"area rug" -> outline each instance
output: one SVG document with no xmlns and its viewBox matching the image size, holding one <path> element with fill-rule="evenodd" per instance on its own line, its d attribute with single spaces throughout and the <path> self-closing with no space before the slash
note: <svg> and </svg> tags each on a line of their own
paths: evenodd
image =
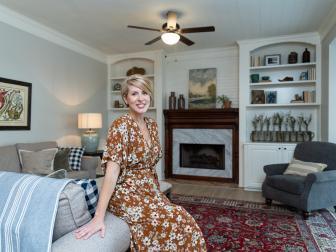
<svg viewBox="0 0 336 252">
<path fill-rule="evenodd" d="M 208 251 L 297 251 L 320 251 L 327 252 L 336 251 L 336 226 L 335 213 L 330 210 L 324 210 L 313 212 L 307 221 L 303 220 L 299 212 L 292 211 L 281 205 L 273 205 L 270 207 L 262 203 L 250 202 L 212 198 L 177 195 L 175 194 L 171 196 L 173 202 L 182 206 L 193 216 L 202 230 L 207 244 Z"/>
</svg>

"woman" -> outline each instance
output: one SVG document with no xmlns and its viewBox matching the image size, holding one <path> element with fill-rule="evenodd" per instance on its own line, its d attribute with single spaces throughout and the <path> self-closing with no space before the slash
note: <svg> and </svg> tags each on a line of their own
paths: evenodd
<svg viewBox="0 0 336 252">
<path fill-rule="evenodd" d="M 149 107 L 152 96 L 152 86 L 150 80 L 140 75 L 132 75 L 126 79 L 122 85 L 121 94 L 125 103 L 129 108 L 129 113 L 120 117 L 113 122 L 108 133 L 107 144 L 103 156 L 102 165 L 105 175 L 95 215 L 89 223 L 75 231 L 76 238 L 86 239 L 98 231 L 103 238 L 105 232 L 104 217 L 106 209 L 129 224 L 131 235 L 130 251 L 206 251 L 206 246 L 201 231 L 194 220 L 182 207 L 172 204 L 164 194 L 160 192 L 155 166 L 161 157 L 161 150 L 156 121 L 144 116 Z"/>
</svg>

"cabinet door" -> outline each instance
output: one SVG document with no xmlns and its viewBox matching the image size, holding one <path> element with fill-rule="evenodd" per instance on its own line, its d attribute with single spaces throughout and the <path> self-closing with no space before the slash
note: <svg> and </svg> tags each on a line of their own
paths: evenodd
<svg viewBox="0 0 336 252">
<path fill-rule="evenodd" d="M 296 145 L 284 145 L 282 148 L 282 152 L 281 163 L 288 163 L 292 160 L 294 152 Z"/>
<path fill-rule="evenodd" d="M 281 162 L 281 147 L 278 145 L 247 144 L 249 145 L 244 145 L 244 188 L 247 190 L 260 190 L 265 177 L 265 172 L 264 174 L 263 168 L 265 165 L 279 163 Z"/>
</svg>

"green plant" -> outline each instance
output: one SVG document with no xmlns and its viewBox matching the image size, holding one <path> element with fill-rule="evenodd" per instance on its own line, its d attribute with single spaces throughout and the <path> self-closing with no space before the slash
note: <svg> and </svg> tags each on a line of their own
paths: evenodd
<svg viewBox="0 0 336 252">
<path fill-rule="evenodd" d="M 222 96 L 217 96 L 217 102 L 219 103 L 230 102 L 230 98 L 229 97 L 225 95 L 220 95 Z"/>
</svg>

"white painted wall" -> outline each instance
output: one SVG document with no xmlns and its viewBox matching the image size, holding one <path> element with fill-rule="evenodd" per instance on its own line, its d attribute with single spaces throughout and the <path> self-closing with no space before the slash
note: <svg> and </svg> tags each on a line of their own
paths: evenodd
<svg viewBox="0 0 336 252">
<path fill-rule="evenodd" d="M 20 142 L 30 142 L 50 140 L 56 140 L 62 145 L 80 145 L 80 132 L 77 128 L 77 112 L 99 112 L 103 113 L 104 122 L 103 127 L 100 131 L 102 139 L 105 139 L 107 130 L 106 113 L 106 99 L 107 65 L 103 63 L 27 33 L 6 24 L 0 22 L 0 76 L 4 78 L 13 79 L 32 83 L 32 100 L 31 131 L 0 131 L 0 146 Z"/>
<path fill-rule="evenodd" d="M 336 66 L 336 40 L 336 25 L 334 25 L 327 35 L 323 38 L 322 43 L 322 89 L 321 122 L 321 135 L 323 141 L 328 141 L 336 143 L 336 110 L 335 108 L 336 104 L 335 100 L 336 94 L 336 85 L 335 68 L 333 70 L 333 72 L 329 72 L 331 65 L 329 64 L 332 59 L 329 54 L 333 53 L 334 57 L 333 58 L 334 63 L 332 67 Z M 333 80 L 329 79 L 332 76 Z M 330 48 L 334 48 L 331 51 Z"/>
<path fill-rule="evenodd" d="M 163 89 L 164 109 L 168 109 L 168 99 L 171 91 L 175 91 L 176 95 L 183 94 L 186 100 L 186 107 L 188 103 L 188 91 L 189 69 L 217 68 L 217 96 L 224 94 L 230 97 L 233 107 L 238 107 L 238 79 L 239 75 L 238 70 L 238 47 L 228 47 L 226 48 L 207 49 L 205 50 L 191 51 L 179 53 L 166 54 L 164 61 L 164 76 Z M 218 108 L 222 106 L 217 103 Z"/>
</svg>

